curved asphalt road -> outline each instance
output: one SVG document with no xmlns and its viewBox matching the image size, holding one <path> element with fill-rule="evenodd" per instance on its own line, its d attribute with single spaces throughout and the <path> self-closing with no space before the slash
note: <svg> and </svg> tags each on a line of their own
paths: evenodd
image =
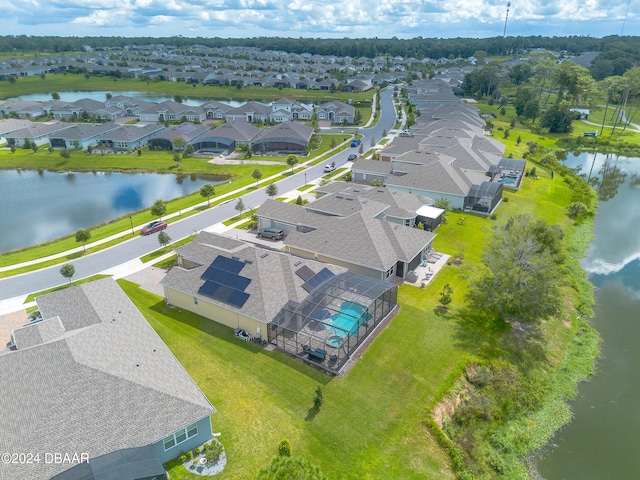
<svg viewBox="0 0 640 480">
<path fill-rule="evenodd" d="M 158 248 L 157 235 L 137 236 L 128 241 L 71 262 L 75 267 L 75 279 L 91 276 L 140 257 Z M 11 277 L 0 279 L 0 301 L 43 290 L 65 283 L 60 273 L 60 264 L 51 267 Z M 172 239 L 177 240 L 234 216 L 238 213 L 235 209 L 236 199 L 232 199 L 228 202 L 169 225 L 166 231 Z M 365 151 L 369 149 L 371 139 L 381 140 L 383 130 L 391 131 L 396 119 L 396 112 L 392 101 L 393 87 L 389 87 L 381 93 L 381 114 L 378 123 L 370 128 L 362 128 L 358 130 L 363 136 L 362 141 Z M 278 190 L 286 193 L 301 186 L 306 182 L 321 177 L 324 165 L 333 162 L 339 167 L 345 164 L 349 155 L 356 152 L 348 148 L 334 156 L 326 162 L 306 168 L 298 173 L 277 182 Z M 268 198 L 265 192 L 265 187 L 242 196 L 245 207 L 252 208 L 259 206 Z M 345 132 L 353 132 L 353 129 L 345 129 Z"/>
</svg>

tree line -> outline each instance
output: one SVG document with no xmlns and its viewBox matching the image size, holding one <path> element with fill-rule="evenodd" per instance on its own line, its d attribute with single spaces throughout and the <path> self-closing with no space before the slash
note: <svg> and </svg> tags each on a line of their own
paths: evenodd
<svg viewBox="0 0 640 480">
<path fill-rule="evenodd" d="M 247 38 L 193 37 L 74 37 L 9 35 L 0 37 L 0 52 L 32 52 L 57 53 L 82 51 L 87 44 L 97 50 L 117 47 L 165 44 L 181 48 L 193 48 L 195 54 L 199 52 L 198 46 L 217 48 L 234 46 L 255 47 L 264 50 L 282 51 L 300 54 L 305 53 L 325 55 L 360 57 L 392 56 L 413 57 L 417 59 L 432 58 L 466 58 L 481 50 L 489 56 L 518 54 L 533 49 L 564 51 L 575 54 L 593 51 L 601 52 L 603 71 L 613 68 L 612 62 L 621 57 L 630 65 L 640 60 L 640 37 L 614 35 L 601 38 L 582 36 L 552 37 L 526 36 L 480 38 L 455 38 L 445 39 L 416 37 L 411 39 L 385 38 L 344 38 L 340 39 L 318 38 L 257 37 Z"/>
</svg>

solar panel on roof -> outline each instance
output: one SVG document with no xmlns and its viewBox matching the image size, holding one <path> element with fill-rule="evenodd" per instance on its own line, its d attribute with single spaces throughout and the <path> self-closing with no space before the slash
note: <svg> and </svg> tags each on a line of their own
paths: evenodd
<svg viewBox="0 0 640 480">
<path fill-rule="evenodd" d="M 335 276 L 332 272 L 325 267 L 319 272 L 312 277 L 303 284 L 303 288 L 308 292 L 310 292 L 315 289 L 327 280 L 334 276 Z"/>
<path fill-rule="evenodd" d="M 299 269 L 295 272 L 302 280 L 306 282 L 315 275 L 315 271 L 314 273 L 308 266 L 304 265 Z"/>
<path fill-rule="evenodd" d="M 249 294 L 212 281 L 206 281 L 200 288 L 198 291 L 199 294 L 207 296 L 215 300 L 240 308 L 244 305 L 249 298 Z"/>
<path fill-rule="evenodd" d="M 241 271 L 245 264 L 240 261 L 219 255 L 214 260 L 211 265 L 211 266 L 237 274 Z"/>
<path fill-rule="evenodd" d="M 251 281 L 251 279 L 243 276 L 238 275 L 232 272 L 220 269 L 213 266 L 211 266 L 202 274 L 201 278 L 209 281 L 213 281 L 223 285 L 225 285 L 238 290 L 244 291 Z"/>
</svg>

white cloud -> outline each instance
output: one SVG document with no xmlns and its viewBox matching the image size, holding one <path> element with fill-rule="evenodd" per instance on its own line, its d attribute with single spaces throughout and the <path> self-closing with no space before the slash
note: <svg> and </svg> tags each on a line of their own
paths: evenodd
<svg viewBox="0 0 640 480">
<path fill-rule="evenodd" d="M 502 34 L 506 10 L 506 2 L 494 0 L 454 0 L 447 2 L 432 0 L 352 0 L 345 2 L 330 0 L 51 0 L 27 0 L 19 3 L 0 0 L 4 13 L 3 34 L 40 34 L 69 35 L 68 24 L 101 26 L 106 36 L 111 28 L 121 36 L 129 28 L 129 36 L 145 35 L 144 26 L 164 25 L 166 35 L 183 34 L 185 30 L 216 29 L 216 35 L 228 36 L 278 35 L 283 36 L 368 36 L 409 38 L 420 35 L 424 37 L 495 36 Z M 508 33 L 512 35 L 585 35 L 598 36 L 619 34 L 628 0 L 567 0 L 560 3 L 547 0 L 534 0 L 530 2 L 511 2 Z M 637 2 L 631 2 L 624 32 L 639 31 L 638 18 L 640 7 Z"/>
</svg>

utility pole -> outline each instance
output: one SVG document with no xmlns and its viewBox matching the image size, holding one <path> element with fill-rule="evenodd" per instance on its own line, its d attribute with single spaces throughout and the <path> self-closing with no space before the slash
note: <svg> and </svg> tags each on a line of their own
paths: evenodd
<svg viewBox="0 0 640 480">
<path fill-rule="evenodd" d="M 504 29 L 503 33 L 503 37 L 507 36 L 506 35 L 507 22 L 508 20 L 510 6 L 510 2 L 508 2 L 507 5 L 507 9 L 506 13 Z"/>
</svg>

